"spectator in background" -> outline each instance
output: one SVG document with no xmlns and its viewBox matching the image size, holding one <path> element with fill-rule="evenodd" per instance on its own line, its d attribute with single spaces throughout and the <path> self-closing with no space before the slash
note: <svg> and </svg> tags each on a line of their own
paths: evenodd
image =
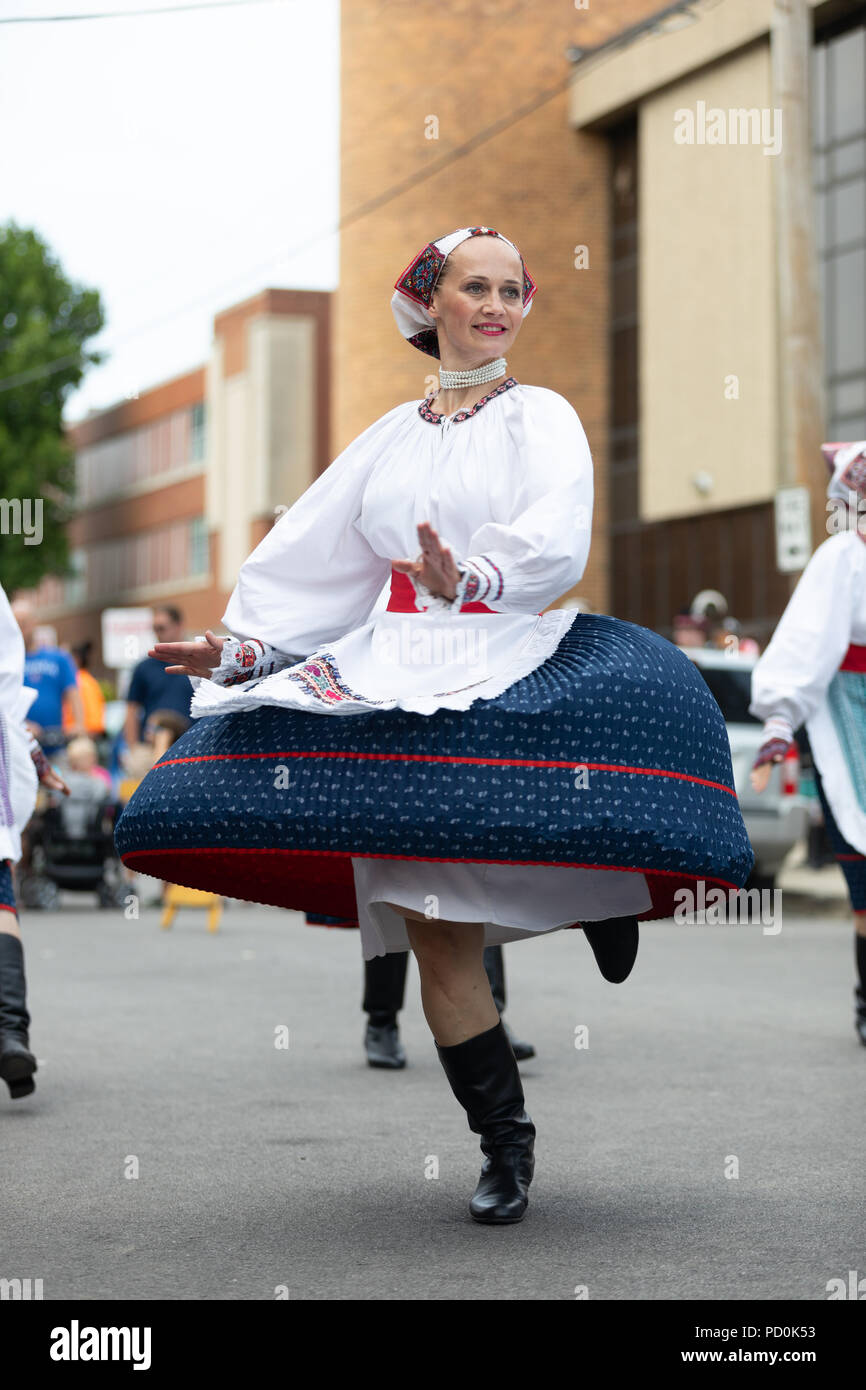
<svg viewBox="0 0 866 1390">
<path fill-rule="evenodd" d="M 70 740 L 66 752 L 69 772 L 92 778 L 111 792 L 112 784 L 108 771 L 99 764 L 97 747 L 91 738 L 84 736 Z"/>
<path fill-rule="evenodd" d="M 173 743 L 190 727 L 191 719 L 171 709 L 159 709 L 152 714 L 146 722 L 144 731 L 145 741 L 153 747 L 154 762 L 158 761 Z"/>
<path fill-rule="evenodd" d="M 24 684 L 37 690 L 37 696 L 28 712 L 26 726 L 39 742 L 46 757 L 50 759 L 64 749 L 66 738 L 63 723 L 63 698 L 68 701 L 71 712 L 70 734 L 79 735 L 85 732 L 84 709 L 77 682 L 76 668 L 69 654 L 54 646 L 42 645 L 36 639 L 36 616 L 32 604 L 21 598 L 12 604 L 12 611 L 22 634 L 25 646 Z"/>
<path fill-rule="evenodd" d="M 76 683 L 81 696 L 84 716 L 85 732 L 89 735 L 99 737 L 105 733 L 104 720 L 105 701 L 100 685 L 88 669 L 91 650 L 93 645 L 90 639 L 72 647 L 72 655 L 77 669 L 76 676 Z M 71 708 L 67 702 L 63 711 L 63 728 L 66 733 L 72 734 L 74 722 Z"/>
<path fill-rule="evenodd" d="M 687 610 L 682 610 L 673 617 L 673 643 L 680 648 L 704 647 L 706 641 L 707 625 L 705 620 L 694 616 Z"/>
<path fill-rule="evenodd" d="M 165 662 L 146 656 L 134 669 L 127 695 L 127 711 L 124 727 L 124 732 L 127 748 L 131 750 L 142 741 L 146 722 L 155 711 L 173 710 L 189 721 L 193 690 L 187 675 L 167 673 Z M 157 643 L 184 641 L 183 615 L 176 607 L 166 606 L 153 609 L 153 629 Z"/>
<path fill-rule="evenodd" d="M 95 810 L 103 807 L 112 797 L 111 777 L 98 765 L 96 746 L 90 738 L 83 736 L 71 740 L 67 747 L 67 768 L 65 775 L 69 796 L 60 803 L 62 825 L 64 833 L 74 839 L 87 839 L 92 831 Z"/>
<path fill-rule="evenodd" d="M 731 647 L 730 637 L 734 635 L 726 623 L 729 618 L 729 604 L 720 591 L 707 589 L 696 595 L 690 608 L 692 616 L 703 621 L 706 635 L 705 646 L 723 649 Z"/>
</svg>

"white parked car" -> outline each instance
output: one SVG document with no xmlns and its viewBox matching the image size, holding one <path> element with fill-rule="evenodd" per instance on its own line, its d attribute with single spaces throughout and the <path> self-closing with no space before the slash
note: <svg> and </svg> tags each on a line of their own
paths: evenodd
<svg viewBox="0 0 866 1390">
<path fill-rule="evenodd" d="M 799 791 L 800 759 L 795 745 L 783 762 L 773 766 L 767 786 L 760 794 L 751 788 L 750 772 L 762 739 L 763 721 L 750 714 L 748 707 L 751 700 L 751 672 L 757 660 L 756 655 L 743 655 L 712 648 L 683 648 L 684 653 L 696 663 L 721 709 L 727 728 L 731 749 L 735 788 L 756 862 L 748 886 L 772 889 L 778 871 L 790 850 L 808 831 L 808 801 Z"/>
</svg>

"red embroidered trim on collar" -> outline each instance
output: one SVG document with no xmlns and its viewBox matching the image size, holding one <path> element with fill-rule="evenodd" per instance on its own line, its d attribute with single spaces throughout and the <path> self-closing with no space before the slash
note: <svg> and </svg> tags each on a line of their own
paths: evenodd
<svg viewBox="0 0 866 1390">
<path fill-rule="evenodd" d="M 519 384 L 514 377 L 509 377 L 503 382 L 468 409 L 459 411 L 452 417 L 455 423 L 471 418 L 488 402 L 504 392 Z M 445 416 L 433 411 L 430 404 L 434 398 L 431 394 L 418 406 L 418 412 L 423 419 L 435 424 L 441 423 Z"/>
</svg>

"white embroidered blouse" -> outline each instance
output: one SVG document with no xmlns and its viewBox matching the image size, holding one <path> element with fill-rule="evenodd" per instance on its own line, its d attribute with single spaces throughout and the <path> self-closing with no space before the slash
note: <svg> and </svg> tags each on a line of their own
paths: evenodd
<svg viewBox="0 0 866 1390">
<path fill-rule="evenodd" d="M 850 645 L 866 646 L 866 545 L 855 530 L 846 530 L 824 540 L 809 560 L 768 645 L 753 669 L 750 712 L 765 721 L 764 737 L 780 733 L 786 739 L 804 723 L 831 809 L 845 839 L 861 853 L 866 853 L 866 762 L 860 714 L 847 715 L 848 737 L 843 743 L 828 700 L 831 684 Z"/>
<path fill-rule="evenodd" d="M 585 433 L 574 407 L 557 392 L 507 379 L 471 408 L 447 418 L 431 410 L 430 399 L 401 403 L 357 437 L 277 522 L 244 563 L 222 620 L 230 635 L 212 679 L 193 679 L 192 717 L 272 704 L 338 714 L 397 707 L 428 714 L 440 708 L 462 709 L 502 691 L 549 657 L 576 616 L 574 609 L 541 612 L 581 579 L 589 554 L 593 497 L 592 461 Z M 391 560 L 418 555 L 417 524 L 428 521 L 451 549 L 461 574 L 457 597 L 449 604 L 395 571 L 390 609 L 376 604 L 392 574 Z M 485 609 L 462 609 L 469 602 Z"/>
<path fill-rule="evenodd" d="M 824 702 L 828 687 L 850 644 L 866 645 L 866 545 L 853 530 L 826 538 L 811 557 L 800 578 L 769 643 L 753 669 L 750 712 L 764 720 L 781 715 L 795 731 L 810 720 Z"/>
</svg>

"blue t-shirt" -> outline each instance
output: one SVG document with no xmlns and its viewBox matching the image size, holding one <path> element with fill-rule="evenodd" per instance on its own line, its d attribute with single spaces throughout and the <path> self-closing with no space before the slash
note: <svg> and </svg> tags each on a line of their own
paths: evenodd
<svg viewBox="0 0 866 1390">
<path fill-rule="evenodd" d="M 36 689 L 38 694 L 25 717 L 46 729 L 62 727 L 62 693 L 71 686 L 77 686 L 77 675 L 74 663 L 68 654 L 57 648 L 42 647 L 33 652 L 25 654 L 24 683 Z"/>
<path fill-rule="evenodd" d="M 146 657 L 135 667 L 127 694 L 127 700 L 143 707 L 142 726 L 154 711 L 161 709 L 173 710 L 189 717 L 193 690 L 188 676 L 177 673 L 167 673 L 166 664 L 156 658 Z"/>
</svg>

